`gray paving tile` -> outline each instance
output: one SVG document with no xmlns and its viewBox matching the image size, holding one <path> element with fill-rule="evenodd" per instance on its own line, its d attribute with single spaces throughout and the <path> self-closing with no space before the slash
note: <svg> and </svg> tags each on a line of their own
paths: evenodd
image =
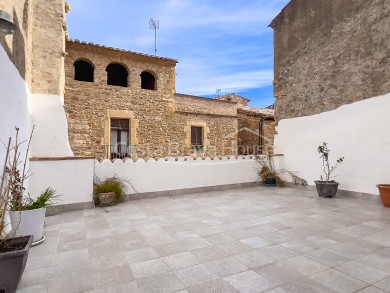
<svg viewBox="0 0 390 293">
<path fill-rule="evenodd" d="M 303 277 L 303 275 L 289 266 L 285 265 L 281 263 L 277 262 L 278 263 L 274 263 L 264 266 L 253 269 L 256 272 L 270 281 L 277 286 L 283 285 L 283 284 L 291 282 L 302 277 Z"/>
<path fill-rule="evenodd" d="M 123 265 L 107 269 L 103 267 L 100 270 L 94 271 L 93 270 L 91 274 L 93 282 L 93 287 L 95 288 L 110 287 L 114 286 L 118 284 L 132 282 L 134 278 L 133 274 L 128 265 Z"/>
<path fill-rule="evenodd" d="M 314 292 L 319 293 L 340 293 L 330 288 L 311 279 L 307 278 L 302 278 L 292 282 L 288 283 L 281 286 L 280 287 L 283 291 L 280 293 L 298 293 L 305 292 L 310 293 Z"/>
<path fill-rule="evenodd" d="M 167 272 L 170 270 L 168 267 L 161 258 L 157 258 L 159 259 L 155 259 L 141 262 L 137 263 L 130 264 L 131 271 L 133 272 L 135 278 L 137 279 L 146 277 Z"/>
<path fill-rule="evenodd" d="M 20 288 L 15 292 L 20 293 L 47 293 L 48 288 L 47 284 L 37 284 L 39 285 L 36 285 L 25 287 Z"/>
<path fill-rule="evenodd" d="M 387 291 L 384 291 L 378 288 L 373 286 L 368 286 L 370 287 L 367 287 L 359 291 L 356 292 L 358 293 L 384 293 Z"/>
<path fill-rule="evenodd" d="M 133 263 L 137 263 L 140 262 L 157 258 L 159 258 L 159 255 L 150 247 L 146 248 L 145 248 L 124 253 L 124 255 L 126 259 L 129 264 Z"/>
<path fill-rule="evenodd" d="M 273 246 L 269 246 L 258 249 L 256 250 L 265 255 L 274 261 L 278 261 L 289 258 L 300 255 L 298 253 L 291 250 L 280 245 L 271 245 Z"/>
<path fill-rule="evenodd" d="M 325 286 L 330 288 L 337 292 L 342 293 L 352 293 L 364 288 L 368 286 L 368 284 L 364 282 L 345 274 L 333 269 L 329 269 L 313 274 L 310 278 L 321 284 L 325 285 Z"/>
<path fill-rule="evenodd" d="M 352 261 L 339 265 L 333 268 L 351 276 L 358 279 L 371 284 L 381 280 L 388 276 L 389 274 L 380 270 L 374 268 L 369 266 L 367 266 L 357 261 Z"/>
<path fill-rule="evenodd" d="M 221 258 L 225 257 L 229 255 L 226 251 L 221 248 L 217 246 L 211 246 L 207 247 L 198 249 L 192 251 L 193 255 L 202 262 L 206 262 L 220 258 Z"/>
<path fill-rule="evenodd" d="M 251 270 L 250 270 L 233 275 L 224 278 L 229 284 L 241 293 L 245 293 L 260 292 L 270 289 L 276 285 L 273 283 Z"/>
<path fill-rule="evenodd" d="M 205 264 L 200 264 L 193 266 L 184 268 L 177 270 L 174 271 L 175 274 L 186 288 L 203 283 L 216 279 L 218 279 L 218 276 L 211 271 Z"/>
<path fill-rule="evenodd" d="M 273 244 L 273 241 L 266 239 L 265 239 L 261 237 L 258 236 L 249 238 L 243 239 L 241 239 L 240 242 L 241 242 L 253 248 L 253 249 L 257 249 L 263 247 L 269 246 Z"/>
<path fill-rule="evenodd" d="M 94 288 L 93 293 L 108 293 L 106 292 L 115 293 L 130 293 L 128 292 L 135 293 L 139 293 L 141 292 L 139 289 L 136 281 L 132 281 L 127 283 L 122 283 L 99 288 Z"/>
<path fill-rule="evenodd" d="M 249 269 L 233 257 L 228 257 L 224 258 L 205 263 L 214 273 L 221 277 L 225 277 L 231 275 L 247 270 Z"/>
<path fill-rule="evenodd" d="M 234 241 L 234 239 L 233 238 L 229 236 L 224 233 L 219 233 L 217 234 L 206 236 L 203 238 L 212 244 L 219 244 L 226 243 Z"/>
<path fill-rule="evenodd" d="M 117 253 L 115 254 L 102 254 L 104 255 L 90 257 L 90 261 L 91 269 L 94 270 L 98 270 L 102 268 L 109 269 L 109 268 L 113 268 L 119 266 L 125 265 L 127 264 L 125 256 L 123 253 Z"/>
<path fill-rule="evenodd" d="M 217 247 L 223 250 L 226 254 L 227 255 L 234 255 L 249 251 L 253 250 L 252 249 L 251 247 L 238 241 L 232 241 L 234 242 L 230 242 L 217 245 Z"/>
<path fill-rule="evenodd" d="M 234 258 L 249 268 L 253 268 L 263 266 L 269 264 L 273 262 L 273 260 L 257 251 L 250 251 L 248 252 L 242 253 L 234 256 Z"/>
<path fill-rule="evenodd" d="M 378 287 L 379 288 L 388 292 L 390 292 L 390 277 L 388 277 L 374 284 L 374 286 Z"/>
<path fill-rule="evenodd" d="M 60 278 L 50 281 L 48 284 L 48 293 L 75 293 L 91 291 L 93 290 L 93 286 L 91 276 L 89 271 L 74 271 L 67 277 Z"/>
<path fill-rule="evenodd" d="M 200 263 L 200 261 L 190 252 L 185 252 L 181 253 L 167 256 L 162 258 L 163 260 L 168 266 L 171 270 L 174 270 L 186 267 L 195 265 Z"/>
<path fill-rule="evenodd" d="M 329 267 L 316 261 L 309 258 L 301 255 L 302 256 L 298 256 L 281 261 L 282 264 L 286 265 L 304 275 L 311 275 L 315 273 L 329 268 Z"/>
<path fill-rule="evenodd" d="M 188 292 L 191 293 L 238 293 L 238 291 L 234 289 L 231 285 L 222 279 L 219 279 L 207 282 L 188 288 Z"/>
<path fill-rule="evenodd" d="M 306 256 L 310 258 L 326 265 L 330 267 L 336 266 L 349 261 L 349 259 L 338 254 L 332 252 L 328 250 L 322 248 L 320 249 L 311 251 L 304 254 Z"/>
<path fill-rule="evenodd" d="M 184 286 L 179 280 L 173 272 L 166 272 L 168 273 L 159 274 L 144 278 L 137 279 L 137 283 L 139 288 L 141 292 L 165 293 L 174 292 L 184 289 Z"/>
</svg>

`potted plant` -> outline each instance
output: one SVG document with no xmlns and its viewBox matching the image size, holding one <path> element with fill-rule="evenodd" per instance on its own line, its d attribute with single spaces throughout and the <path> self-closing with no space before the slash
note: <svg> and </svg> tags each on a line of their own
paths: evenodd
<svg viewBox="0 0 390 293">
<path fill-rule="evenodd" d="M 9 214 L 11 223 L 12 230 L 15 234 L 24 236 L 25 235 L 33 235 L 33 246 L 41 243 L 44 241 L 43 232 L 46 212 L 46 208 L 53 205 L 53 200 L 58 197 L 53 189 L 49 187 L 35 200 L 29 197 L 25 198 L 17 194 L 11 197 Z"/>
<path fill-rule="evenodd" d="M 21 173 L 16 167 L 13 171 L 10 168 L 6 168 L 6 173 L 11 180 L 10 183 L 10 193 L 11 195 L 9 203 L 9 213 L 12 230 L 13 233 L 20 236 L 33 235 L 33 246 L 43 242 L 44 239 L 43 234 L 43 230 L 46 211 L 46 207 L 53 205 L 53 200 L 58 197 L 53 189 L 48 188 L 35 200 L 32 199 L 26 191 L 24 185 L 25 180 L 29 177 L 29 172 L 26 167 L 28 158 L 28 153 L 34 128 L 33 127 L 27 148 L 22 171 Z M 16 160 L 16 165 L 20 165 L 23 163 L 19 160 L 20 154 L 16 148 L 15 150 L 18 154 Z M 17 128 L 16 142 L 18 138 L 18 130 Z M 9 173 L 12 171 L 12 175 Z"/>
<path fill-rule="evenodd" d="M 18 151 L 20 144 L 17 139 L 18 132 L 17 128 L 16 141 L 13 146 L 11 142 L 11 138 L 9 138 L 5 159 L 3 171 L 1 176 L 0 191 L 0 277 L 0 292 L 15 292 L 22 275 L 25 268 L 28 256 L 29 250 L 32 244 L 33 236 L 16 237 L 9 232 L 8 225 L 8 209 L 11 198 L 11 187 L 15 178 L 15 173 L 17 169 L 19 152 Z"/>
<path fill-rule="evenodd" d="M 323 169 L 325 176 L 325 181 L 322 175 L 320 176 L 321 180 L 316 180 L 315 182 L 316 186 L 319 196 L 324 197 L 334 197 L 337 192 L 339 183 L 331 179 L 331 175 L 338 165 L 344 161 L 344 157 L 338 158 L 334 166 L 330 166 L 329 157 L 330 149 L 328 148 L 328 144 L 325 142 L 317 148 L 318 152 L 321 156 L 320 157 L 322 160 L 323 165 Z"/>
<path fill-rule="evenodd" d="M 258 175 L 262 178 L 263 183 L 267 186 L 275 186 L 284 187 L 285 184 L 281 177 L 282 174 L 285 174 L 291 177 L 294 185 L 300 185 L 305 186 L 307 185 L 307 181 L 301 178 L 294 174 L 295 173 L 286 169 L 276 169 L 273 159 L 273 155 L 267 152 L 265 155 L 256 156 L 257 161 L 261 164 L 261 168 Z"/>
<path fill-rule="evenodd" d="M 124 197 L 124 184 L 122 180 L 116 177 L 106 178 L 105 182 L 100 183 L 95 177 L 95 183 L 94 192 L 97 196 L 101 206 L 109 206 L 117 203 L 123 201 Z"/>
<path fill-rule="evenodd" d="M 377 186 L 379 190 L 381 200 L 383 205 L 386 207 L 390 208 L 390 184 L 378 184 Z"/>
</svg>

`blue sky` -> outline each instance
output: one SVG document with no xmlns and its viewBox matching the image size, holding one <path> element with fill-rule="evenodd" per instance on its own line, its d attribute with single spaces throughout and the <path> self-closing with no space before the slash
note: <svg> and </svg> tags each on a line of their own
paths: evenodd
<svg viewBox="0 0 390 293">
<path fill-rule="evenodd" d="M 124 0 L 69 0 L 71 11 L 67 14 L 68 32 L 71 38 L 153 55 L 154 51 L 154 31 L 149 29 L 149 18 L 160 20 L 160 28 L 157 34 L 157 55 L 177 59 L 176 91 L 180 93 L 212 97 L 216 96 L 216 89 L 221 89 L 221 94 L 236 93 L 252 100 L 250 107 L 266 107 L 274 102 L 272 86 L 273 74 L 273 33 L 271 28 L 267 27 L 271 21 L 290 0 L 188 0 L 150 0 L 146 1 Z"/>
</svg>

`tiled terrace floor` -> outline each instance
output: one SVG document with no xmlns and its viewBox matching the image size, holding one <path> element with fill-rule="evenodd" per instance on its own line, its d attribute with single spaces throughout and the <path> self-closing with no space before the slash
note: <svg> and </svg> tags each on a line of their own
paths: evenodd
<svg viewBox="0 0 390 293">
<path fill-rule="evenodd" d="M 124 202 L 115 207 L 70 212 L 47 218 L 45 230 L 46 240 L 43 244 L 31 249 L 27 267 L 21 281 L 18 292 L 67 292 L 201 292 L 270 292 L 274 293 L 297 292 L 390 292 L 390 209 L 386 209 L 377 203 L 342 198 L 322 199 L 312 192 L 295 189 L 284 189 L 257 187 L 244 189 L 213 192 L 173 197 L 166 197 Z"/>
</svg>

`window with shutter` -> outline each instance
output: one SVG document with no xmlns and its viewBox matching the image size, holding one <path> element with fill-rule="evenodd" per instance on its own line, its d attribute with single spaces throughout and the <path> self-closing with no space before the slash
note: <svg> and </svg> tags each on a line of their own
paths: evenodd
<svg viewBox="0 0 390 293">
<path fill-rule="evenodd" d="M 191 145 L 196 146 L 202 146 L 203 144 L 203 129 L 202 127 L 192 126 L 191 129 Z"/>
</svg>

